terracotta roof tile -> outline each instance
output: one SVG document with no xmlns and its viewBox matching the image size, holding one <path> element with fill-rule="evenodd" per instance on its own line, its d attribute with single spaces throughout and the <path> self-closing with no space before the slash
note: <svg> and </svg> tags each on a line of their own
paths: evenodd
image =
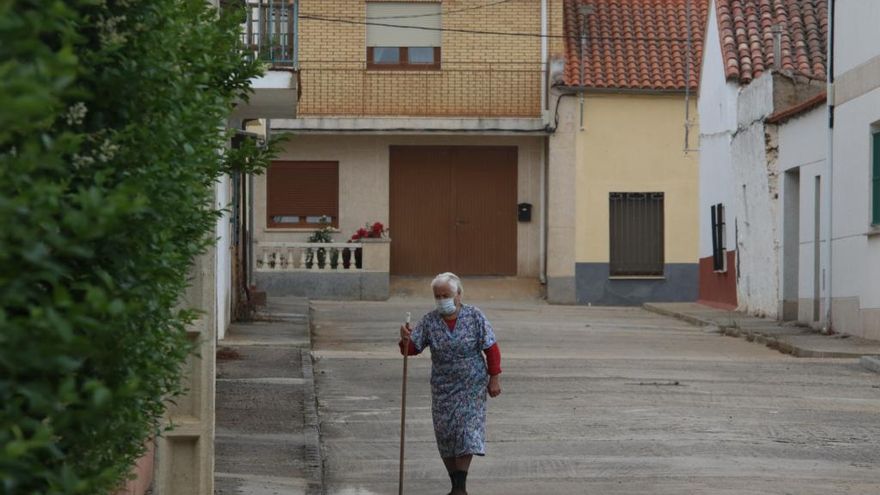
<svg viewBox="0 0 880 495">
<path fill-rule="evenodd" d="M 708 7 L 708 0 L 565 0 L 564 31 L 566 38 L 565 85 L 604 88 L 666 90 L 682 90 L 689 84 L 692 89 L 697 88 Z M 586 37 L 583 57 L 579 57 L 584 17 L 579 10 L 583 6 L 591 6 L 593 10 L 586 18 Z M 691 35 L 691 52 L 688 58 L 688 27 Z M 690 24 L 687 15 L 690 2 Z"/>
<path fill-rule="evenodd" d="M 773 29 L 775 25 L 781 26 L 781 70 L 819 79 L 826 78 L 827 10 L 827 0 L 716 0 L 718 25 L 727 78 L 745 84 L 775 66 Z"/>
</svg>

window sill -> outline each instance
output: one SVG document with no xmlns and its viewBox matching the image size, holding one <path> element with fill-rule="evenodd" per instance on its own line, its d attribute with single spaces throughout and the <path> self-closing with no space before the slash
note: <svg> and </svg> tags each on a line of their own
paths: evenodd
<svg viewBox="0 0 880 495">
<path fill-rule="evenodd" d="M 609 280 L 665 280 L 667 277 L 663 276 L 639 275 L 633 276 L 609 276 Z"/>
<path fill-rule="evenodd" d="M 263 228 L 263 232 L 270 233 L 278 232 L 279 233 L 313 233 L 316 231 L 321 229 L 321 227 L 317 226 L 315 227 L 267 227 Z M 340 233 L 341 231 L 337 228 L 333 228 L 329 231 L 332 233 Z"/>
<path fill-rule="evenodd" d="M 868 237 L 880 237 L 880 225 L 876 224 L 874 226 L 873 224 L 865 234 Z"/>
<path fill-rule="evenodd" d="M 397 71 L 406 72 L 420 71 L 429 72 L 441 72 L 441 66 L 437 64 L 433 64 L 417 65 L 413 64 L 409 65 L 397 64 L 380 64 L 368 63 L 367 68 L 367 72 L 393 72 Z"/>
</svg>

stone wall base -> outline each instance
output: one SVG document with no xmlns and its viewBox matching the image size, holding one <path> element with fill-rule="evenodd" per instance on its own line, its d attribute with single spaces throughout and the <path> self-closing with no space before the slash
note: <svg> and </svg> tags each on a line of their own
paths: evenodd
<svg viewBox="0 0 880 495">
<path fill-rule="evenodd" d="M 255 272 L 255 281 L 258 289 L 267 293 L 269 297 L 282 297 L 289 296 L 304 297 L 312 299 L 353 300 L 387 300 L 389 296 L 389 272 L 324 272 L 292 271 L 290 272 Z"/>
</svg>

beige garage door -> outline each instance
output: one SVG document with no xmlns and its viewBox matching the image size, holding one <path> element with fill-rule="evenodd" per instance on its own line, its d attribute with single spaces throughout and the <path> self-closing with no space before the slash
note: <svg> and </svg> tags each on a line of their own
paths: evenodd
<svg viewBox="0 0 880 495">
<path fill-rule="evenodd" d="M 453 271 L 462 275 L 516 275 L 516 249 L 517 147 L 471 146 L 392 146 L 390 150 L 390 194 L 391 272 L 396 275 L 431 275 L 444 271 Z"/>
</svg>

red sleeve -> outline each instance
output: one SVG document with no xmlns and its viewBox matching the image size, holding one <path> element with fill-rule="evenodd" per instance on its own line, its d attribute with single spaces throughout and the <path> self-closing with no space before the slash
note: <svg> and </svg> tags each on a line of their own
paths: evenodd
<svg viewBox="0 0 880 495">
<path fill-rule="evenodd" d="M 498 375 L 502 372 L 501 367 L 501 356 L 500 349 L 497 343 L 495 343 L 489 348 L 483 351 L 485 354 L 488 368 L 488 372 L 490 376 Z"/>
<path fill-rule="evenodd" d="M 412 341 L 413 340 L 408 340 L 409 345 L 407 355 L 416 355 L 420 354 L 420 353 Z M 404 348 L 403 341 L 402 338 L 399 342 L 399 346 L 401 355 L 404 355 Z"/>
</svg>

